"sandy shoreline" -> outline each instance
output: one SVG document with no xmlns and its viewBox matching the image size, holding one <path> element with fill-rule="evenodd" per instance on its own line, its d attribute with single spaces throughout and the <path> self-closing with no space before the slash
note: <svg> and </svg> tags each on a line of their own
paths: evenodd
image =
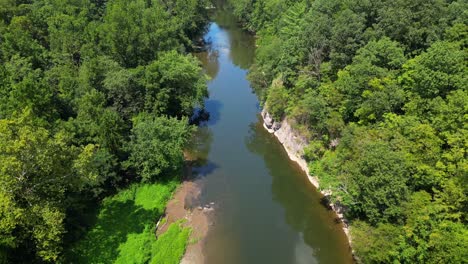
<svg viewBox="0 0 468 264">
<path fill-rule="evenodd" d="M 189 160 L 184 167 L 184 180 L 174 193 L 172 199 L 168 202 L 165 213 L 166 221 L 163 225 L 158 228 L 157 235 L 164 233 L 171 224 L 182 219 L 185 219 L 184 226 L 192 228 L 191 234 L 187 248 L 183 258 L 181 261 L 182 264 L 203 264 L 205 259 L 204 258 L 203 249 L 204 241 L 209 229 L 210 221 L 210 215 L 213 210 L 212 205 L 200 205 L 199 198 L 201 191 L 201 184 L 199 180 L 193 178 L 191 162 Z"/>
</svg>

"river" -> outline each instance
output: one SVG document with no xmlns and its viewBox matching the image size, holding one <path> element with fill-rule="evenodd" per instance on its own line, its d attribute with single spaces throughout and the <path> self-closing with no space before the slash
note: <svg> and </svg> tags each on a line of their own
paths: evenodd
<svg viewBox="0 0 468 264">
<path fill-rule="evenodd" d="M 209 82 L 209 97 L 204 104 L 210 115 L 209 121 L 202 123 L 194 140 L 194 150 L 199 160 L 193 171 L 202 185 L 201 202 L 205 204 L 214 203 L 216 209 L 212 220 L 213 224 L 204 242 L 203 248 L 206 264 L 251 264 L 266 263 L 273 264 L 352 263 L 351 253 L 341 225 L 336 220 L 336 215 L 322 205 L 320 193 L 309 183 L 305 174 L 295 163 L 290 161 L 279 141 L 262 127 L 259 102 L 246 79 L 247 71 L 254 58 L 255 42 L 253 37 L 240 29 L 234 18 L 227 12 L 217 11 L 205 37 L 210 44 L 208 51 L 197 54 L 204 66 L 206 73 L 212 78 Z"/>
</svg>

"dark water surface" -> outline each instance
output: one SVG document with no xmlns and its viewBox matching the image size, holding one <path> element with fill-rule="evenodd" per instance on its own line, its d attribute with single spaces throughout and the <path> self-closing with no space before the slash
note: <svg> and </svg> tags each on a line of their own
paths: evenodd
<svg viewBox="0 0 468 264">
<path fill-rule="evenodd" d="M 210 114 L 210 120 L 201 127 L 194 141 L 200 160 L 199 166 L 193 169 L 203 185 L 201 201 L 205 203 L 215 202 L 214 224 L 210 229 L 204 249 L 207 264 L 261 264 L 328 263 L 335 264 L 352 262 L 346 239 L 340 225 L 336 223 L 335 215 L 320 203 L 320 196 L 317 191 L 308 181 L 306 176 L 295 163 L 291 162 L 279 142 L 263 128 L 260 118 L 258 100 L 246 79 L 247 70 L 254 58 L 255 46 L 253 37 L 242 31 L 229 13 L 218 12 L 205 37 L 211 43 L 209 51 L 197 55 L 203 63 L 207 73 L 212 79 L 209 84 L 210 97 L 206 102 L 206 107 Z"/>
</svg>

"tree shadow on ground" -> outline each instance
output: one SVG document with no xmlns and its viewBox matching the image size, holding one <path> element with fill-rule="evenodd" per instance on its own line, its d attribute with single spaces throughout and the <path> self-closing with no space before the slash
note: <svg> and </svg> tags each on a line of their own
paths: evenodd
<svg viewBox="0 0 468 264">
<path fill-rule="evenodd" d="M 145 228 L 153 224 L 155 219 L 162 213 L 157 210 L 147 210 L 140 206 L 135 205 L 134 200 L 121 201 L 109 200 L 103 202 L 102 208 L 99 212 L 96 223 L 90 230 L 83 239 L 82 239 L 72 248 L 67 256 L 67 263 L 113 263 L 119 255 L 119 246 L 126 242 L 129 234 L 138 234 L 144 232 Z"/>
</svg>

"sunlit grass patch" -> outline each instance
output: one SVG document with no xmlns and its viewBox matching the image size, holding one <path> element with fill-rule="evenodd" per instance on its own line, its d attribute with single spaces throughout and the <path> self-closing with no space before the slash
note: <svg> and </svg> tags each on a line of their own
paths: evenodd
<svg viewBox="0 0 468 264">
<path fill-rule="evenodd" d="M 180 222 L 172 224 L 165 233 L 156 240 L 155 231 L 155 223 L 163 213 L 166 205 L 177 185 L 176 181 L 167 183 L 145 184 L 133 185 L 111 197 L 104 199 L 100 207 L 95 225 L 88 231 L 86 235 L 69 250 L 67 256 L 67 262 L 74 263 L 178 263 L 184 252 L 190 234 L 190 230 L 181 226 Z"/>
<path fill-rule="evenodd" d="M 189 240 L 190 232 L 191 232 L 190 228 L 183 227 L 181 221 L 179 221 L 170 225 L 166 232 L 160 236 L 158 238 L 156 242 L 152 244 L 152 248 L 151 252 L 153 253 L 152 258 L 150 264 L 178 264 L 184 253 Z"/>
</svg>

